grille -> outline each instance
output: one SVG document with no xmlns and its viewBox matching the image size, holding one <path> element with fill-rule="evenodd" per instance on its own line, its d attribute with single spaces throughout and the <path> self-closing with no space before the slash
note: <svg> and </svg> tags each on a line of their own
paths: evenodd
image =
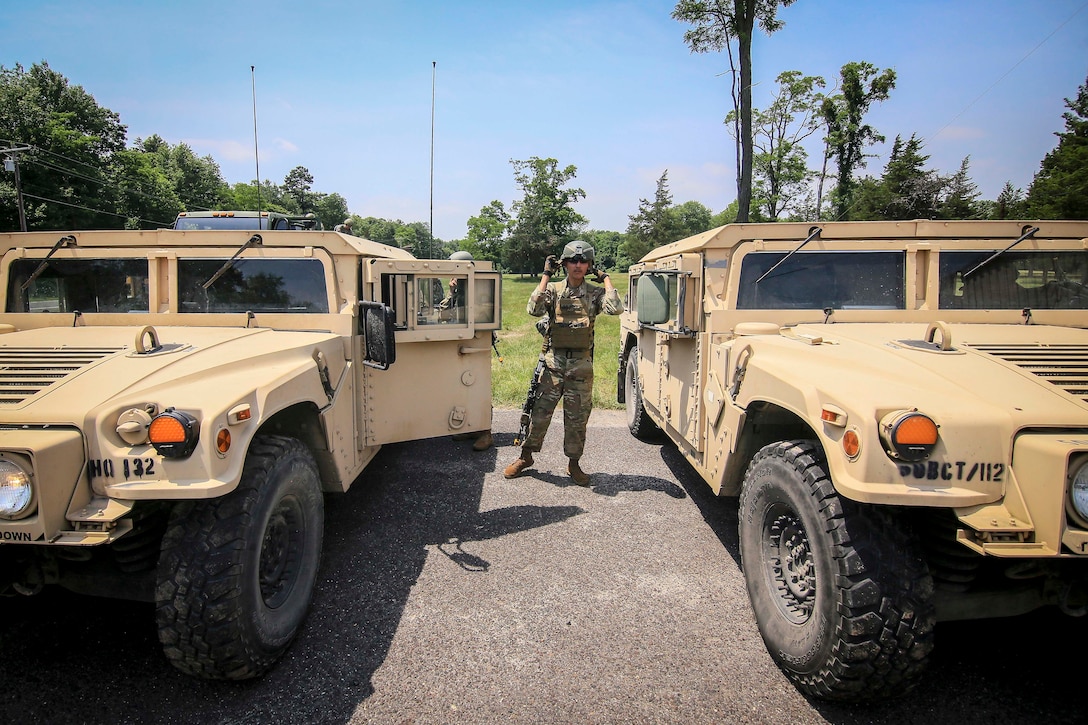
<svg viewBox="0 0 1088 725">
<path fill-rule="evenodd" d="M 993 355 L 1044 379 L 1074 396 L 1088 402 L 1088 345 L 1072 344 L 970 344 L 971 348 Z"/>
<path fill-rule="evenodd" d="M 0 347 L 0 408 L 18 405 L 67 377 L 124 348 L 12 348 Z"/>
</svg>

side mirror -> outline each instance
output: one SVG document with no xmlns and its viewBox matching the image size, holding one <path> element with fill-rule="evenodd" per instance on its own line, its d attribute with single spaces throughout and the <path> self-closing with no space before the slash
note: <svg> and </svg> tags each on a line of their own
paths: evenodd
<svg viewBox="0 0 1088 725">
<path fill-rule="evenodd" d="M 364 337 L 365 352 L 364 365 L 385 370 L 395 362 L 396 352 L 394 331 L 395 313 L 389 306 L 373 301 L 360 301 L 359 331 Z"/>
<path fill-rule="evenodd" d="M 670 300 L 670 278 L 664 274 L 643 274 L 638 280 L 637 301 L 637 319 L 640 324 L 659 325 L 669 320 L 671 307 Z"/>
</svg>

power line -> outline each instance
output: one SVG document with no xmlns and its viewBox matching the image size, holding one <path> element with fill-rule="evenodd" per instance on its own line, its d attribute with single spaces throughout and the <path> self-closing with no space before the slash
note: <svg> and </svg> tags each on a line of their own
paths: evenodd
<svg viewBox="0 0 1088 725">
<path fill-rule="evenodd" d="M 112 191 L 120 195 L 133 195 L 150 202 L 167 202 L 161 197 L 147 193 L 134 186 L 122 187 L 104 170 L 97 169 L 89 164 L 75 160 L 28 143 L 28 148 L 38 152 L 42 152 L 94 171 L 100 171 L 102 175 L 96 178 L 30 155 L 25 156 L 25 164 L 38 166 L 47 170 L 59 173 L 97 185 L 102 189 Z M 95 213 L 127 219 L 131 216 L 39 196 L 26 193 L 24 196 L 42 201 L 81 209 Z M 165 225 L 172 223 L 133 217 L 142 222 Z M 123 179 L 130 180 L 122 175 Z"/>
<path fill-rule="evenodd" d="M 1088 1 L 1074 11 L 1070 16 L 1039 42 L 987 88 L 958 112 L 933 134 L 924 140 L 928 142 L 937 136 L 999 84 L 1017 68 L 1071 21 L 1077 15 L 1088 6 Z"/>
<path fill-rule="evenodd" d="M 42 201 L 80 209 L 100 214 L 126 219 L 133 218 L 127 215 L 97 209 L 77 204 L 24 193 L 24 196 Z M 172 222 L 165 222 L 154 220 L 149 220 L 137 217 L 138 221 L 164 225 L 168 225 Z"/>
</svg>

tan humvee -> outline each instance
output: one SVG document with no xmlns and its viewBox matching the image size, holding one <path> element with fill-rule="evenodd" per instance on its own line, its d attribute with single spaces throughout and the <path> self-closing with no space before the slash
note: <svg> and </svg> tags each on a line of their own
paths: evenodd
<svg viewBox="0 0 1088 725">
<path fill-rule="evenodd" d="M 160 638 L 169 661 L 185 672 L 207 678 L 241 679 L 261 675 L 280 657 L 306 616 L 319 564 L 323 529 L 323 492 L 345 492 L 383 444 L 490 428 L 492 332 L 501 326 L 501 277 L 485 262 L 416 259 L 405 251 L 336 232 L 158 230 L 0 233 L 0 286 L 6 298 L 0 318 L 0 594 L 33 594 L 54 583 L 87 594 L 155 601 Z M 451 277 L 467 289 L 467 309 L 452 311 L 438 307 Z"/>
<path fill-rule="evenodd" d="M 631 268 L 628 312 L 622 318 L 618 400 L 625 403 L 630 431 L 647 440 L 663 431 L 719 496 L 739 496 L 739 545 L 751 605 L 770 654 L 803 693 L 826 699 L 857 700 L 898 695 L 914 686 L 933 647 L 937 621 L 1014 615 L 1051 604 L 1074 616 L 1088 612 L 1088 222 L 908 222 L 729 225 L 653 250 Z"/>
</svg>

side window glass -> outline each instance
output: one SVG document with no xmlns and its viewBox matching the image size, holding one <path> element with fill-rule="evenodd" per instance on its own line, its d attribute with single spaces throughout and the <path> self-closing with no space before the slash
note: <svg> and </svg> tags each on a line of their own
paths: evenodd
<svg viewBox="0 0 1088 725">
<path fill-rule="evenodd" d="M 497 280 L 493 278 L 477 276 L 475 280 L 474 293 L 474 323 L 484 325 L 491 325 L 497 322 L 496 300 L 497 298 L 496 289 Z"/>
<path fill-rule="evenodd" d="M 417 325 L 445 324 L 450 325 L 467 325 L 466 295 L 468 286 L 468 278 L 464 274 L 445 277 L 416 276 L 417 304 Z"/>
</svg>

